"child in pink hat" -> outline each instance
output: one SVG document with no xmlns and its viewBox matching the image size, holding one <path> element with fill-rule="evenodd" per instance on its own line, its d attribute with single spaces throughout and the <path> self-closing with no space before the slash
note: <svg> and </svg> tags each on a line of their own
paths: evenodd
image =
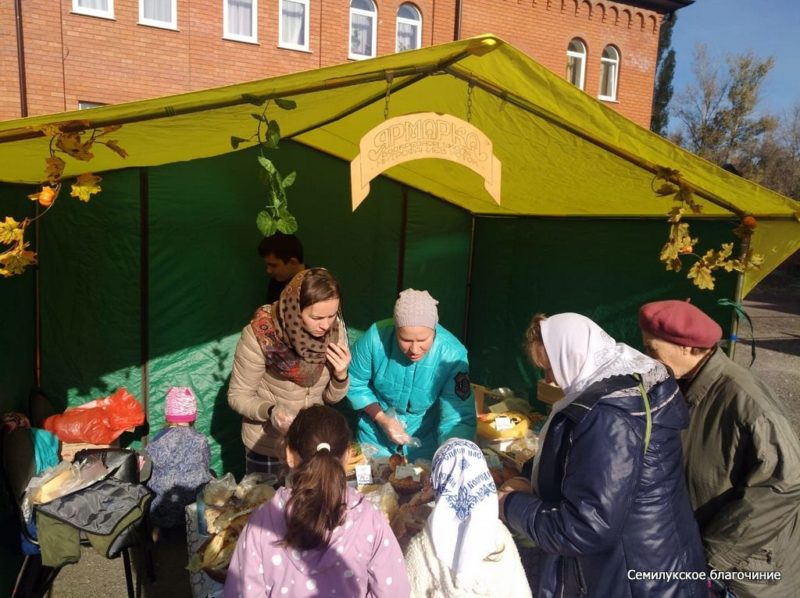
<svg viewBox="0 0 800 598">
<path fill-rule="evenodd" d="M 144 450 L 152 461 L 152 475 L 147 484 L 156 495 L 150 506 L 150 520 L 156 528 L 170 528 L 183 525 L 185 507 L 194 501 L 199 488 L 210 480 L 210 450 L 207 438 L 193 427 L 197 414 L 197 399 L 190 387 L 171 387 L 167 392 L 165 410 L 166 428 L 157 433 Z"/>
</svg>

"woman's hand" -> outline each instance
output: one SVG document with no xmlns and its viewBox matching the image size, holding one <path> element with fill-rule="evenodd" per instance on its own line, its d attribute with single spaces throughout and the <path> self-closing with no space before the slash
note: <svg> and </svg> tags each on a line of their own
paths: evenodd
<svg viewBox="0 0 800 598">
<path fill-rule="evenodd" d="M 382 412 L 377 416 L 375 418 L 375 422 L 379 424 L 388 438 L 394 443 L 400 445 L 404 445 L 410 442 L 411 438 L 406 432 L 401 422 L 395 418 L 389 416 Z"/>
<path fill-rule="evenodd" d="M 531 493 L 532 490 L 530 481 L 527 478 L 520 476 L 516 476 L 504 482 L 498 491 L 506 492 L 517 491 Z"/>
<path fill-rule="evenodd" d="M 531 486 L 530 481 L 523 477 L 519 476 L 507 480 L 498 490 L 499 514 L 501 520 L 505 521 L 504 512 L 504 503 L 505 499 L 510 493 L 515 491 L 531 493 Z"/>
<path fill-rule="evenodd" d="M 330 342 L 326 351 L 327 360 L 333 369 L 333 376 L 339 381 L 343 381 L 347 378 L 348 372 L 348 367 L 351 360 L 351 354 L 349 349 L 346 345 Z"/>
<path fill-rule="evenodd" d="M 272 426 L 280 433 L 285 436 L 296 415 L 281 407 L 277 406 L 272 409 L 271 417 L 270 418 Z"/>
</svg>

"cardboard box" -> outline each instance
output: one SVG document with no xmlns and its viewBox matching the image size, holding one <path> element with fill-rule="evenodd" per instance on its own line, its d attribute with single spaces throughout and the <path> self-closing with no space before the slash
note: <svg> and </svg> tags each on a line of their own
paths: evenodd
<svg viewBox="0 0 800 598">
<path fill-rule="evenodd" d="M 479 415 L 484 412 L 484 406 L 485 396 L 488 389 L 484 385 L 474 384 L 471 384 L 475 400 L 476 414 Z"/>
<path fill-rule="evenodd" d="M 61 460 L 70 462 L 73 461 L 74 455 L 78 452 L 85 449 L 98 449 L 115 447 L 119 446 L 117 442 L 110 444 L 75 443 L 62 442 L 60 454 Z"/>
<path fill-rule="evenodd" d="M 551 385 L 540 379 L 537 385 L 537 398 L 538 400 L 551 405 L 555 403 L 559 400 L 564 397 L 564 394 L 558 386 Z"/>
</svg>

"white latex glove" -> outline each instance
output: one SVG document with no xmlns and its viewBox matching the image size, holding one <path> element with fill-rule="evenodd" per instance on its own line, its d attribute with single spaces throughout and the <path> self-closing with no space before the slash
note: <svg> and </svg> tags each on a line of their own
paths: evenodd
<svg viewBox="0 0 800 598">
<path fill-rule="evenodd" d="M 279 432 L 284 435 L 286 434 L 296 415 L 281 407 L 277 406 L 272 409 L 270 418 L 272 426 Z"/>
<path fill-rule="evenodd" d="M 385 413 L 382 413 L 377 416 L 375 420 L 381 427 L 388 438 L 397 445 L 404 445 L 410 442 L 411 438 L 406 432 L 402 424 L 398 419 L 389 416 Z"/>
</svg>

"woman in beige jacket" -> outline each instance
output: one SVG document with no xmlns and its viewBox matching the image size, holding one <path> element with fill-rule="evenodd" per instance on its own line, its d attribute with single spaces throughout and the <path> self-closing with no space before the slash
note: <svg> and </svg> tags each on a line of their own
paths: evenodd
<svg viewBox="0 0 800 598">
<path fill-rule="evenodd" d="M 279 301 L 259 308 L 248 325 L 244 328 L 236 350 L 228 393 L 228 402 L 235 411 L 243 416 L 242 439 L 245 448 L 247 473 L 258 471 L 280 475 L 283 464 L 283 438 L 298 411 L 313 404 L 336 403 L 344 397 L 348 388 L 348 366 L 351 358 L 344 325 L 339 315 L 340 293 L 338 282 L 326 269 L 314 268 L 296 274 L 282 292 Z"/>
</svg>

